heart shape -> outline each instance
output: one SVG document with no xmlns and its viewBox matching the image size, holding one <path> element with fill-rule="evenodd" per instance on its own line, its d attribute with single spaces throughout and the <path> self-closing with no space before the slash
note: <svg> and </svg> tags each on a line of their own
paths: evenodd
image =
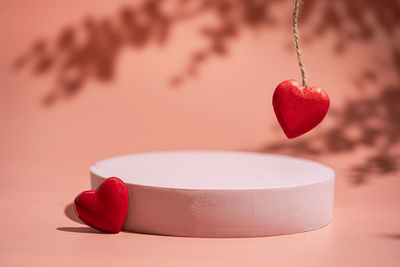
<svg viewBox="0 0 400 267">
<path fill-rule="evenodd" d="M 309 131 L 318 125 L 324 118 L 330 106 L 330 102 L 328 94 L 322 89 L 318 87 L 304 87 L 294 80 L 287 80 L 280 83 L 275 90 L 273 97 L 273 108 L 279 123 L 284 132 L 289 139 L 297 137 Z"/>
<path fill-rule="evenodd" d="M 75 198 L 74 207 L 75 212 L 80 219 L 88 225 L 99 230 L 112 233 L 119 233 L 127 214 L 129 202 L 127 189 L 123 181 L 115 177 L 111 177 L 104 181 L 97 190 L 88 190 L 81 193 Z"/>
</svg>

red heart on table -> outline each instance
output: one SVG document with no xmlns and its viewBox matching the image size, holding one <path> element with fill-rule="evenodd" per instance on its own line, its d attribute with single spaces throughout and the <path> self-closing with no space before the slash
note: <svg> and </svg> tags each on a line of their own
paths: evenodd
<svg viewBox="0 0 400 267">
<path fill-rule="evenodd" d="M 128 191 L 123 181 L 115 177 L 111 177 L 104 181 L 97 190 L 90 190 L 82 192 L 75 198 L 74 205 L 75 212 L 80 219 L 88 225 L 99 230 L 112 233 L 118 233 L 120 230 L 125 220 L 127 214 L 129 202 L 128 199 Z"/>
<path fill-rule="evenodd" d="M 296 81 L 292 80 L 288 80 L 280 83 L 275 90 L 273 97 L 273 105 L 275 113 L 279 123 L 287 137 L 291 139 L 299 136 L 309 131 L 318 125 L 324 118 L 330 106 L 330 102 L 328 94 L 322 89 L 318 87 L 303 87 Z"/>
</svg>

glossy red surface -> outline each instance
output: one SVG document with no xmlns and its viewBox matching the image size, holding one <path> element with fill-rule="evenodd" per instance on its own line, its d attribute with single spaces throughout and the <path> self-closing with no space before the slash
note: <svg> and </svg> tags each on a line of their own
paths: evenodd
<svg viewBox="0 0 400 267">
<path fill-rule="evenodd" d="M 302 87 L 297 81 L 291 80 L 287 80 L 280 83 L 275 90 L 273 97 L 273 105 L 276 116 L 284 132 L 288 138 L 295 138 L 309 131 L 318 125 L 324 118 L 329 108 L 330 102 L 329 97 L 325 91 L 318 87 Z"/>
<path fill-rule="evenodd" d="M 75 212 L 80 219 L 88 225 L 99 230 L 112 233 L 119 233 L 127 214 L 129 202 L 128 201 L 128 193 L 125 185 L 119 178 L 113 177 L 104 181 L 97 190 L 88 190 L 81 193 L 77 196 L 74 202 L 74 208 Z"/>
</svg>

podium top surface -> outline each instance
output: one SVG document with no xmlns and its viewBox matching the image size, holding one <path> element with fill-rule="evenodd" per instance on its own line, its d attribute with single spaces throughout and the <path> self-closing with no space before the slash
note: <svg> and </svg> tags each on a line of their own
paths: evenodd
<svg viewBox="0 0 400 267">
<path fill-rule="evenodd" d="M 313 161 L 292 157 L 270 154 L 247 152 L 221 151 L 170 151 L 165 152 L 156 152 L 126 155 L 111 158 L 100 161 L 91 166 L 90 171 L 94 174 L 106 178 L 115 176 L 121 178 L 125 183 L 149 186 L 179 189 L 235 190 L 281 188 L 301 186 L 322 182 L 334 178 L 334 171 L 329 167 Z"/>
</svg>

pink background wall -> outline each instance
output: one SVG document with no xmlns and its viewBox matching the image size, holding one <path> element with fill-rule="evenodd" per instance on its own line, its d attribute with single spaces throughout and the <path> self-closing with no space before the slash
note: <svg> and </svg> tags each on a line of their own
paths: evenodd
<svg viewBox="0 0 400 267">
<path fill-rule="evenodd" d="M 370 265 L 375 257 L 390 264 L 399 260 L 394 251 L 399 248 L 399 149 L 400 83 L 399 7 L 396 1 L 319 1 L 305 0 L 301 10 L 303 17 L 300 26 L 305 64 L 310 84 L 324 88 L 331 97 L 331 109 L 323 123 L 310 133 L 295 140 L 286 140 L 277 123 L 271 105 L 272 91 L 281 80 L 300 78 L 292 42 L 291 27 L 292 1 L 258 1 L 266 6 L 257 6 L 257 1 L 189 1 L 155 1 L 151 4 L 141 5 L 142 1 L 52 1 L 0 0 L 0 207 L 7 216 L 0 223 L 4 231 L 0 245 L 0 258 L 11 264 L 30 259 L 35 263 L 53 261 L 90 261 L 93 254 L 105 263 L 116 257 L 123 262 L 188 264 L 193 261 L 201 265 L 212 262 L 233 264 L 276 262 L 290 249 L 294 260 L 316 262 L 324 258 L 330 261 L 356 262 L 362 258 Z M 122 233 L 121 238 L 55 230 L 76 225 L 62 212 L 79 192 L 89 187 L 88 167 L 97 160 L 116 155 L 136 152 L 179 149 L 214 149 L 258 151 L 291 154 L 320 161 L 333 167 L 337 173 L 336 212 L 334 223 L 327 228 L 304 235 L 252 240 L 205 240 L 170 238 Z M 102 251 L 114 251 L 115 257 L 97 254 Z M 316 258 L 306 259 L 303 253 L 317 253 Z M 135 257 L 126 253 L 131 248 L 138 253 Z"/>
</svg>

